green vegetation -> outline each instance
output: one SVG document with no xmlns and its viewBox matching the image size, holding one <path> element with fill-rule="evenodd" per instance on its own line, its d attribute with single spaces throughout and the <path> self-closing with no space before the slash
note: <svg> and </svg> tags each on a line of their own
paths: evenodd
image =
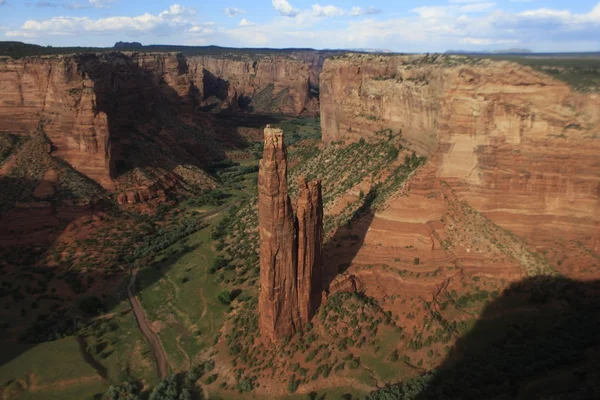
<svg viewBox="0 0 600 400">
<path fill-rule="evenodd" d="M 219 293 L 217 297 L 218 301 L 223 304 L 228 306 L 231 302 L 233 298 L 232 293 L 228 290 L 224 289 L 219 292 Z"/>
<path fill-rule="evenodd" d="M 578 54 L 573 53 L 567 54 L 524 56 L 508 56 L 504 55 L 490 56 L 485 57 L 497 60 L 506 60 L 529 66 L 539 71 L 547 74 L 566 83 L 576 91 L 587 92 L 596 92 L 600 91 L 600 56 L 598 53 L 588 54 Z"/>
</svg>

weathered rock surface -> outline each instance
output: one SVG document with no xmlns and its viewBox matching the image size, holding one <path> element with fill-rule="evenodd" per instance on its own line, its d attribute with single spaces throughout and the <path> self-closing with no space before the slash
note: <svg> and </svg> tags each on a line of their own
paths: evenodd
<svg viewBox="0 0 600 400">
<path fill-rule="evenodd" d="M 309 322 L 318 306 L 321 293 L 321 282 L 323 230 L 323 209 L 321 189 L 321 183 L 317 181 L 307 182 L 304 177 L 299 177 L 299 191 L 296 210 L 298 225 L 298 292 L 300 320 L 304 322 Z"/>
<path fill-rule="evenodd" d="M 15 60 L 5 59 L 0 65 L 0 131 L 24 135 L 40 129 L 52 143 L 52 156 L 65 161 L 77 171 L 109 190 L 115 191 L 132 202 L 131 191 L 138 192 L 157 186 L 157 182 L 168 180 L 178 166 L 192 166 L 201 168 L 216 159 L 224 157 L 223 148 L 234 146 L 242 139 L 222 133 L 205 111 L 216 106 L 218 110 L 227 109 L 233 112 L 252 109 L 258 112 L 279 112 L 297 115 L 306 110 L 316 111 L 309 86 L 311 69 L 321 67 L 296 58 L 281 56 L 240 57 L 214 56 L 187 57 L 174 53 L 156 53 L 117 52 L 105 54 L 90 54 L 44 57 L 32 57 Z M 157 197 L 160 193 L 140 194 L 132 198 Z"/>
<path fill-rule="evenodd" d="M 313 112 L 317 110 L 311 102 L 310 84 L 311 74 L 314 69 L 309 63 L 288 57 L 280 56 L 272 56 L 255 58 L 245 57 L 236 60 L 226 56 L 221 57 L 211 56 L 194 56 L 188 58 L 189 74 L 196 84 L 200 91 L 201 101 L 205 104 L 210 104 L 211 99 L 215 98 L 224 103 L 227 108 L 235 109 L 240 108 L 249 108 L 257 112 L 276 112 L 297 115 L 308 109 Z"/>
<path fill-rule="evenodd" d="M 274 342 L 294 333 L 308 323 L 313 314 L 315 305 L 320 297 L 321 289 L 321 277 L 322 217 L 322 204 L 320 182 L 307 183 L 305 179 L 300 179 L 300 193 L 298 201 L 298 220 L 294 215 L 287 187 L 287 159 L 282 130 L 266 127 L 265 133 L 263 158 L 260 162 L 258 190 L 260 249 L 259 329 L 264 340 Z"/>
<path fill-rule="evenodd" d="M 458 256 L 462 264 L 474 267 L 471 271 L 499 271 L 506 276 L 515 276 L 542 266 L 527 253 L 542 251 L 552 255 L 551 268 L 563 270 L 567 264 L 574 272 L 583 248 L 599 254 L 600 248 L 600 142 L 597 131 L 600 120 L 600 95 L 574 93 L 568 85 L 527 67 L 507 62 L 479 61 L 456 57 L 394 56 L 352 55 L 326 61 L 321 78 L 321 118 L 324 141 L 375 139 L 375 132 L 390 128 L 395 135 L 401 130 L 408 147 L 429 158 L 427 165 L 411 181 L 406 193 L 391 201 L 387 209 L 376 214 L 370 225 L 364 245 L 352 262 L 365 264 L 388 263 L 392 259 L 419 257 L 441 265 Z M 492 260 L 491 255 L 497 252 L 510 255 L 506 261 Z M 473 209 L 469 214 L 458 205 L 464 202 Z M 450 253 L 447 244 L 454 241 L 456 245 Z M 586 263 L 592 267 L 596 261 L 591 256 Z"/>
<path fill-rule="evenodd" d="M 259 325 L 263 338 L 273 341 L 294 333 L 300 324 L 299 320 L 297 290 L 297 242 L 292 205 L 287 190 L 287 163 L 282 130 L 266 128 L 263 158 L 260 162 L 258 182 L 258 196 L 260 243 L 260 283 L 259 306 L 260 319 Z"/>
</svg>

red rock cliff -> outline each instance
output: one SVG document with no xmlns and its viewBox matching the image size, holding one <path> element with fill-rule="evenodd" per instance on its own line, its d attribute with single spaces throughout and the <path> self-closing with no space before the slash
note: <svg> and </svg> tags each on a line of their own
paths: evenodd
<svg viewBox="0 0 600 400">
<path fill-rule="evenodd" d="M 555 258 L 576 257 L 571 249 L 576 244 L 596 252 L 600 251 L 600 143 L 597 132 L 600 119 L 600 95 L 574 93 L 568 85 L 527 67 L 513 63 L 453 57 L 351 55 L 326 61 L 321 78 L 321 119 L 324 141 L 358 141 L 361 137 L 376 140 L 375 132 L 389 127 L 396 134 L 401 130 L 409 148 L 429 157 L 427 164 L 412 180 L 410 195 L 394 199 L 387 210 L 376 215 L 365 241 L 365 249 L 373 241 L 384 244 L 404 243 L 420 249 L 422 258 L 432 246 L 430 237 L 442 232 L 437 228 L 445 218 L 451 193 L 495 224 L 524 241 L 530 250 L 547 249 L 561 253 Z M 364 257 L 366 250 L 359 252 L 357 258 L 371 262 L 386 251 L 380 250 Z M 473 250 L 466 243 L 465 258 L 472 257 Z M 523 263 L 525 269 L 531 272 L 533 263 Z M 475 251 L 487 254 L 487 250 L 473 246 Z"/>
<path fill-rule="evenodd" d="M 322 214 L 322 205 L 320 183 L 300 180 L 300 193 L 298 201 L 298 218 L 296 222 L 287 188 L 287 162 L 282 130 L 266 127 L 265 133 L 263 157 L 261 161 L 258 182 L 259 230 L 260 236 L 260 282 L 259 305 L 259 328 L 264 341 L 273 342 L 291 335 L 308 323 L 313 314 L 316 296 L 320 296 L 321 280 Z"/>
<path fill-rule="evenodd" d="M 278 112 L 297 115 L 306 110 L 316 112 L 315 105 L 311 102 L 310 85 L 311 74 L 314 75 L 312 65 L 307 62 L 284 56 L 268 56 L 256 58 L 243 57 L 234 58 L 226 56 L 194 56 L 188 58 L 189 73 L 199 88 L 204 102 L 210 101 L 211 97 L 224 101 L 232 108 L 247 107 L 257 112 Z"/>
<path fill-rule="evenodd" d="M 52 155 L 67 162 L 76 170 L 112 191 L 140 193 L 155 185 L 157 180 L 143 178 L 153 176 L 163 183 L 177 181 L 181 176 L 171 174 L 177 166 L 190 165 L 197 167 L 210 163 L 210 157 L 217 155 L 227 136 L 214 131 L 210 116 L 202 112 L 203 107 L 212 107 L 215 100 L 219 109 L 227 108 L 231 110 L 252 109 L 258 112 L 280 112 L 296 115 L 316 105 L 309 89 L 311 70 L 312 64 L 292 57 L 276 56 L 263 56 L 256 59 L 224 56 L 187 57 L 174 53 L 154 53 L 117 52 L 104 54 L 90 54 L 44 57 L 32 57 L 15 60 L 5 59 L 0 65 L 0 131 L 25 135 L 41 127 L 52 144 Z M 136 173 L 141 168 L 146 172 Z"/>
</svg>

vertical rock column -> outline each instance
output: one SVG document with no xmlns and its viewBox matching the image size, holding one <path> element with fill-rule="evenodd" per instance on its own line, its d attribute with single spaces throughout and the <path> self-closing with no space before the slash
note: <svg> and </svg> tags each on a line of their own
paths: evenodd
<svg viewBox="0 0 600 400">
<path fill-rule="evenodd" d="M 297 205 L 297 220 L 294 216 L 287 188 L 287 162 L 282 130 L 266 127 L 265 133 L 263 158 L 260 163 L 258 183 L 259 227 L 260 235 L 260 282 L 259 305 L 259 328 L 264 342 L 275 342 L 288 336 L 303 328 L 311 319 L 321 297 L 321 254 L 323 235 L 323 213 L 320 181 L 307 182 L 305 178 L 299 178 L 299 195 Z"/>
<path fill-rule="evenodd" d="M 297 239 L 293 212 L 287 188 L 287 162 L 282 130 L 266 127 L 264 134 L 264 151 L 259 170 L 258 185 L 259 226 L 260 240 L 260 282 L 259 305 L 259 329 L 264 340 L 274 342 L 294 333 L 299 325 L 297 286 Z"/>
<path fill-rule="evenodd" d="M 299 191 L 297 206 L 298 236 L 298 299 L 300 319 L 303 326 L 309 322 L 318 306 L 322 291 L 321 282 L 323 227 L 323 208 L 320 181 L 307 182 L 303 176 L 298 179 Z"/>
</svg>

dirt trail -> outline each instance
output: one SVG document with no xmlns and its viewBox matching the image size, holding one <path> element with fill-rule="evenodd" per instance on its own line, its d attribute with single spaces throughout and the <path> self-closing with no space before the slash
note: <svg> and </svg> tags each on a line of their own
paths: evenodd
<svg viewBox="0 0 600 400">
<path fill-rule="evenodd" d="M 154 354 L 161 379 L 167 378 L 169 367 L 167 358 L 163 347 L 157 334 L 149 325 L 142 307 L 135 296 L 135 282 L 137 274 L 137 269 L 133 268 L 131 274 L 130 281 L 127 287 L 127 294 L 133 309 L 138 326 L 150 344 Z M 227 205 L 215 209 L 202 215 L 202 220 L 207 219 L 231 208 L 231 205 Z M 208 313 L 208 306 L 202 290 L 200 294 L 204 304 L 204 308 L 201 319 Z M 191 365 L 191 361 L 188 354 L 184 351 L 179 342 L 180 336 L 176 341 L 177 345 L 186 356 L 189 364 Z M 213 324 L 211 316 L 209 315 L 211 330 L 213 329 Z M 207 261 L 206 257 L 202 256 L 205 262 Z M 204 276 L 207 277 L 207 270 Z"/>
<path fill-rule="evenodd" d="M 205 288 L 201 287 L 199 293 L 201 298 L 203 302 L 203 310 L 200 319 L 202 319 L 207 315 L 208 311 L 208 304 L 206 299 L 204 295 L 204 289 Z M 205 272 L 204 280 L 206 281 L 208 278 L 208 261 L 205 255 L 200 254 L 200 256 L 206 265 Z M 210 331 L 213 332 L 213 326 L 212 315 L 209 315 Z"/>
<path fill-rule="evenodd" d="M 156 332 L 151 329 L 146 319 L 144 311 L 135 296 L 135 282 L 137 274 L 137 269 L 133 268 L 131 275 L 130 281 L 127 287 L 127 292 L 129 300 L 132 306 L 136 321 L 140 329 L 150 344 L 154 353 L 160 377 L 163 379 L 167 378 L 169 368 L 166 355 L 159 338 Z"/>
</svg>

